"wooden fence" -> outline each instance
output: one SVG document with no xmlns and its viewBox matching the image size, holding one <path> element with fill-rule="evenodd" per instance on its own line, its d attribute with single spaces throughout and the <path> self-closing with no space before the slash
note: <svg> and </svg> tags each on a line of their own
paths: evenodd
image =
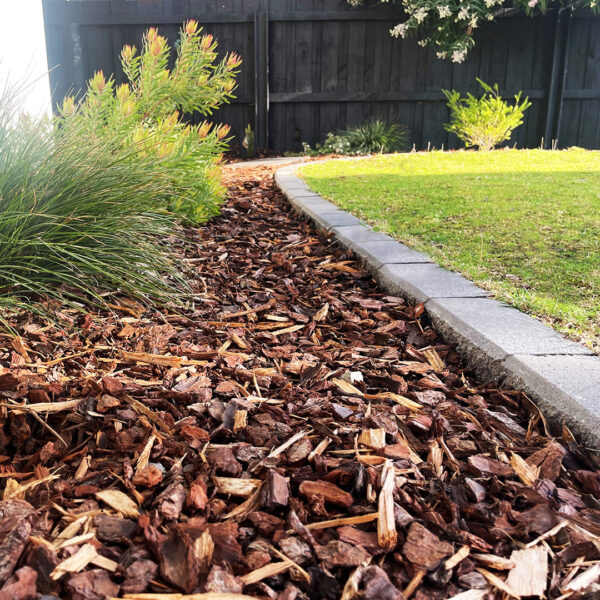
<svg viewBox="0 0 600 600">
<path fill-rule="evenodd" d="M 50 77 L 54 102 L 59 102 L 69 90 L 80 90 L 95 70 L 113 73 L 119 82 L 123 77 L 117 57 L 124 43 L 139 44 L 144 30 L 154 24 L 173 42 L 184 19 L 195 18 L 219 40 L 222 51 L 237 51 L 244 58 L 236 100 L 216 113 L 215 119 L 231 124 L 238 143 L 248 123 L 256 132 L 258 144 L 280 151 L 301 149 L 302 142 L 313 144 L 323 139 L 327 132 L 379 116 L 402 123 L 410 132 L 411 141 L 417 148 L 461 146 L 458 140 L 442 128 L 449 116 L 441 90 L 447 88 L 477 92 L 476 77 L 498 85 L 506 96 L 521 90 L 534 102 L 513 140 L 519 147 L 535 147 L 555 139 L 562 148 L 574 145 L 600 149 L 600 17 L 567 10 L 532 19 L 523 16 L 504 18 L 477 31 L 477 45 L 463 65 L 439 60 L 431 49 L 419 47 L 414 40 L 393 39 L 388 32 L 401 18 L 400 10 L 370 5 L 356 10 L 341 0 L 43 0 Z"/>
</svg>

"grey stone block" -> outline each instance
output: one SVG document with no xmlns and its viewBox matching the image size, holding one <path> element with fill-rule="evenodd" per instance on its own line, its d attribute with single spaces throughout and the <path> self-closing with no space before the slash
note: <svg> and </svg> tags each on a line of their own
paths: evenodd
<svg viewBox="0 0 600 600">
<path fill-rule="evenodd" d="M 334 227 L 356 225 L 364 225 L 364 223 L 352 215 L 344 211 L 339 211 L 327 213 L 319 213 L 316 217 L 316 223 L 323 229 L 328 231 Z"/>
<path fill-rule="evenodd" d="M 305 209 L 310 213 L 320 214 L 325 213 L 338 212 L 339 210 L 335 205 L 317 195 L 311 195 L 313 196 L 301 197 L 292 197 L 291 202 L 301 208 Z"/>
<path fill-rule="evenodd" d="M 406 296 L 411 302 L 425 302 L 431 298 L 438 298 L 457 297 L 461 298 L 478 297 L 487 297 L 488 293 L 458 274 L 444 269 L 433 263 L 422 264 L 386 264 L 376 273 L 376 279 L 381 286 L 395 295 Z"/>
<path fill-rule="evenodd" d="M 457 345 L 474 369 L 484 376 L 499 379 L 503 376 L 502 361 L 512 354 L 543 355 L 553 354 L 578 355 L 592 355 L 591 351 L 580 345 L 569 341 L 549 327 L 517 310 L 495 300 L 484 298 L 440 298 L 427 301 L 426 308 L 437 331 L 447 340 Z"/>
<path fill-rule="evenodd" d="M 289 184 L 293 182 L 296 183 L 299 179 L 295 173 L 295 167 L 287 167 L 277 171 L 275 175 L 275 180 L 278 185 L 283 184 Z"/>
<path fill-rule="evenodd" d="M 354 225 L 350 226 L 333 227 L 331 231 L 336 237 L 339 243 L 344 247 L 353 249 L 353 247 L 356 242 L 378 241 L 395 241 L 389 236 L 382 233 L 373 231 L 370 227 L 362 225 Z"/>
<path fill-rule="evenodd" d="M 324 199 L 320 196 L 314 192 L 307 188 L 299 190 L 300 189 L 293 189 L 289 191 L 287 195 L 290 199 L 294 199 L 317 198 L 323 201 Z"/>
<path fill-rule="evenodd" d="M 421 253 L 411 249 L 392 239 L 389 241 L 358 241 L 352 244 L 352 248 L 357 255 L 363 260 L 367 268 L 371 271 L 376 271 L 385 264 L 400 263 L 431 263 L 430 259 Z"/>
<path fill-rule="evenodd" d="M 600 449 L 600 357 L 596 356 L 559 355 L 545 356 L 517 355 L 506 358 L 503 365 L 506 371 L 505 384 L 524 391 L 535 401 L 549 421 L 559 424 L 564 422 L 580 440 L 596 449 Z"/>
</svg>

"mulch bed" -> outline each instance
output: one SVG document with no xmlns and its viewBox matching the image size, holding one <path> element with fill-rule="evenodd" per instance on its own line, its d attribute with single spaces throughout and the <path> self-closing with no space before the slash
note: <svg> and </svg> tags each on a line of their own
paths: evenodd
<svg viewBox="0 0 600 600">
<path fill-rule="evenodd" d="M 61 329 L 29 314 L 14 324 L 21 337 L 2 337 L 0 464 L 3 499 L 0 503 L 0 600 L 22 600 L 39 597 L 84 600 L 112 598 L 181 598 L 180 594 L 216 592 L 231 600 L 242 597 L 293 599 L 446 599 L 471 589 L 462 599 L 540 596 L 578 598 L 600 575 L 600 479 L 598 458 L 577 445 L 567 431 L 551 439 L 542 415 L 521 393 L 482 385 L 463 366 L 456 353 L 432 329 L 422 306 L 408 306 L 402 299 L 382 294 L 354 260 L 293 214 L 273 184 L 270 168 L 226 168 L 230 199 L 219 218 L 175 241 L 197 294 L 194 309 L 170 314 L 151 313 L 124 299 L 114 300 L 114 314 L 82 314 L 63 309 L 61 316 L 74 325 Z"/>
</svg>

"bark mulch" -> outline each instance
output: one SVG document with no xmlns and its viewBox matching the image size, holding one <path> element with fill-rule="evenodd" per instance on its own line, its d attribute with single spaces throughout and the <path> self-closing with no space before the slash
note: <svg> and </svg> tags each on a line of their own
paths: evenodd
<svg viewBox="0 0 600 600">
<path fill-rule="evenodd" d="M 578 598 L 591 593 L 600 574 L 600 478 L 598 458 L 576 444 L 568 432 L 550 438 L 543 416 L 521 393 L 483 385 L 465 370 L 455 351 L 436 336 L 422 308 L 381 293 L 353 259 L 294 215 L 274 186 L 269 168 L 226 169 L 230 198 L 221 216 L 202 228 L 186 232 L 187 242 L 175 241 L 197 294 L 194 308 L 178 313 L 152 313 L 124 299 L 114 300 L 114 313 L 82 315 L 62 308 L 62 317 L 74 326 L 61 328 L 28 314 L 14 324 L 21 337 L 3 337 L 0 346 L 0 490 L 0 600 L 51 599 L 95 600 L 116 597 L 169 599 L 196 592 L 195 598 L 352 599 L 374 600 L 525 597 Z"/>
</svg>

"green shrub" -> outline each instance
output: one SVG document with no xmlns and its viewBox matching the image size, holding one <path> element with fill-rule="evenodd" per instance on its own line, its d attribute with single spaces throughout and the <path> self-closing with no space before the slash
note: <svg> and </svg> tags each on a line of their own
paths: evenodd
<svg viewBox="0 0 600 600">
<path fill-rule="evenodd" d="M 195 21 L 188 21 L 180 32 L 176 58 L 172 69 L 168 68 L 171 51 L 165 38 L 153 27 L 146 32 L 141 53 L 134 47 L 126 45 L 121 52 L 121 63 L 128 82 L 117 86 L 112 79 L 106 80 L 101 70 L 90 80 L 83 100 L 78 104 L 72 96 L 65 98 L 61 113 L 61 131 L 68 131 L 73 127 L 81 134 L 97 139 L 108 135 L 121 140 L 122 147 L 141 146 L 144 153 L 159 158 L 170 166 L 171 185 L 167 197 L 167 207 L 190 222 L 198 223 L 217 213 L 224 191 L 220 183 L 217 163 L 226 145 L 229 128 L 226 124 L 214 127 L 207 120 L 193 127 L 185 121 L 184 115 L 196 112 L 206 116 L 231 98 L 235 85 L 236 70 L 242 60 L 233 52 L 217 63 L 216 43 L 212 35 L 203 35 Z"/>
<path fill-rule="evenodd" d="M 379 153 L 390 153 L 405 150 L 407 145 L 407 134 L 397 123 L 389 123 L 381 119 L 375 118 L 367 121 L 359 126 L 328 134 L 325 141 L 321 144 L 317 144 L 314 150 L 305 143 L 304 148 L 306 153 L 316 155 L 334 154 L 349 155 L 365 155 Z"/>
<path fill-rule="evenodd" d="M 477 80 L 485 92 L 479 99 L 468 92 L 466 99 L 461 98 L 459 92 L 455 91 L 442 90 L 448 101 L 447 105 L 451 111 L 451 122 L 445 125 L 446 130 L 455 134 L 466 143 L 466 147 L 477 147 L 481 150 L 491 150 L 497 145 L 509 139 L 514 129 L 522 124 L 525 110 L 532 105 L 527 98 L 521 100 L 521 91 L 514 98 L 514 105 L 505 101 L 499 96 L 498 85 L 490 86 L 478 78 Z"/>
<path fill-rule="evenodd" d="M 31 302 L 39 297 L 54 299 L 80 307 L 84 304 L 104 305 L 106 293 L 119 293 L 147 303 L 175 303 L 182 298 L 183 284 L 167 253 L 161 249 L 160 238 L 171 234 L 175 219 L 164 211 L 164 198 L 170 187 L 169 161 L 141 152 L 135 146 L 123 149 L 121 136 L 105 132 L 96 139 L 78 130 L 75 122 L 58 134 L 52 121 L 26 118 L 18 113 L 19 98 L 6 90 L 0 94 L 0 298 L 1 318 L 5 325 L 9 317 L 6 309 L 26 307 L 44 313 L 42 304 Z"/>
</svg>

